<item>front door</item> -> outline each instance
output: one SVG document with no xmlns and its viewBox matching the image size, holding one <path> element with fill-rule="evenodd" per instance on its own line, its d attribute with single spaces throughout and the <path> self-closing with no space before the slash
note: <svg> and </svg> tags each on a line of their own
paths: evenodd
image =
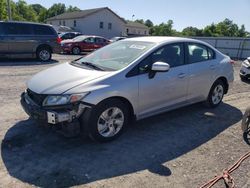
<svg viewBox="0 0 250 188">
<path fill-rule="evenodd" d="M 185 64 L 184 51 L 184 43 L 178 43 L 176 44 L 170 44 L 163 47 L 157 50 L 145 59 L 139 65 L 139 73 L 140 71 L 139 80 L 139 115 L 141 118 L 149 116 L 166 110 L 172 108 L 174 108 L 185 103 L 187 98 L 188 70 L 188 65 Z M 170 64 L 170 70 L 167 72 L 157 72 L 153 78 L 149 78 L 149 74 L 151 67 L 151 65 L 156 62 L 164 62 Z"/>
</svg>

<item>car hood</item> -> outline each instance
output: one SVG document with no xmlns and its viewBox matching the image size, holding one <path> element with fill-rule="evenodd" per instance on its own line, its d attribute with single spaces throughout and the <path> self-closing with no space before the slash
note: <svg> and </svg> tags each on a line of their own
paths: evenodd
<svg viewBox="0 0 250 188">
<path fill-rule="evenodd" d="M 85 69 L 85 67 L 81 68 L 74 66 L 69 63 L 63 63 L 63 64 L 56 66 L 53 67 L 39 73 L 32 77 L 27 83 L 27 87 L 34 92 L 40 94 L 61 94 L 75 87 L 80 85 L 91 81 L 104 76 L 110 73 L 111 72 L 92 70 L 94 69 Z"/>
</svg>

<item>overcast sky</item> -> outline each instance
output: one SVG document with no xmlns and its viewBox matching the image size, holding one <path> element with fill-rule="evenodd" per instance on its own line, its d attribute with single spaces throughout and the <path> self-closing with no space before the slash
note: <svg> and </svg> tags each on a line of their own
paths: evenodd
<svg viewBox="0 0 250 188">
<path fill-rule="evenodd" d="M 79 7 L 81 9 L 85 9 L 103 7 L 109 7 L 119 15 L 127 19 L 132 19 L 132 15 L 135 15 L 134 19 L 150 19 L 154 24 L 158 24 L 162 22 L 165 22 L 171 18 L 174 22 L 174 28 L 180 31 L 184 28 L 188 26 L 194 26 L 200 28 L 212 23 L 217 23 L 227 18 L 232 20 L 239 25 L 244 24 L 247 30 L 250 31 L 250 0 L 69 0 L 59 0 L 61 1 L 55 0 L 42 1 L 34 0 L 26 0 L 27 3 L 32 4 L 38 3 L 48 8 L 55 3 L 63 3 L 67 6 L 71 5 Z"/>
</svg>

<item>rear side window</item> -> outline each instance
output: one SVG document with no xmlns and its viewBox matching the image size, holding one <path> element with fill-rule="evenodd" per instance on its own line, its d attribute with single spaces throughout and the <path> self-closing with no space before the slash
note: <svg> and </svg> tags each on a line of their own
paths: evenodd
<svg viewBox="0 0 250 188">
<path fill-rule="evenodd" d="M 43 25 L 35 25 L 33 26 L 34 30 L 34 34 L 37 35 L 55 35 L 55 33 L 51 27 Z"/>
<path fill-rule="evenodd" d="M 32 28 L 30 24 L 26 24 L 12 23 L 6 23 L 2 24 L 4 25 L 4 32 L 9 35 L 31 35 L 32 33 Z"/>
<path fill-rule="evenodd" d="M 209 60 L 209 54 L 206 46 L 198 44 L 188 44 L 188 55 L 189 63 L 193 63 L 205 61 Z"/>
</svg>

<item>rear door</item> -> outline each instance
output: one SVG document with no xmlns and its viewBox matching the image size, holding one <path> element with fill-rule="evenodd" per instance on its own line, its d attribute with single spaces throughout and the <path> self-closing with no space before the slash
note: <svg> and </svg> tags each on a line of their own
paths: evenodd
<svg viewBox="0 0 250 188">
<path fill-rule="evenodd" d="M 189 73 L 188 95 L 188 99 L 192 101 L 198 101 L 205 100 L 211 87 L 218 64 L 216 63 L 215 54 L 213 50 L 206 46 L 202 44 L 196 43 L 187 43 L 186 46 L 187 56 L 189 67 L 188 65 Z"/>
<path fill-rule="evenodd" d="M 0 56 L 4 56 L 8 53 L 9 47 L 9 45 L 7 41 L 8 40 L 5 32 L 4 31 L 5 23 L 0 23 Z"/>
</svg>

